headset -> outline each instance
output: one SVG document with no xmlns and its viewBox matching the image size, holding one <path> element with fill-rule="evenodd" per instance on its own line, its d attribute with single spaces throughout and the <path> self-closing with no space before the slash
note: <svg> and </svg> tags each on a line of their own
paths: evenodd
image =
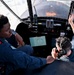
<svg viewBox="0 0 74 75">
<path fill-rule="evenodd" d="M 60 58 L 62 55 L 66 55 L 67 53 L 67 51 L 63 49 L 59 51 L 57 49 L 58 54 L 58 58 Z"/>
<path fill-rule="evenodd" d="M 57 53 L 58 51 L 58 57 L 59 59 L 62 55 L 66 55 L 68 50 L 70 49 L 71 49 L 72 46 L 70 40 L 68 39 L 63 40 L 65 41 L 60 41 L 59 45 L 61 49 L 60 51 L 56 50 Z M 68 49 L 67 48 L 68 46 Z"/>
</svg>

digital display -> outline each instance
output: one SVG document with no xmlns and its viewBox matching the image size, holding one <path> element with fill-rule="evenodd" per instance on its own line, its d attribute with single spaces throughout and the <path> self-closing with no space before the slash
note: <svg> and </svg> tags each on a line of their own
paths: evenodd
<svg viewBox="0 0 74 75">
<path fill-rule="evenodd" d="M 32 47 L 41 46 L 47 45 L 46 44 L 46 40 L 45 36 L 39 36 L 37 37 L 30 37 L 29 40 L 30 38 L 30 43 Z"/>
</svg>

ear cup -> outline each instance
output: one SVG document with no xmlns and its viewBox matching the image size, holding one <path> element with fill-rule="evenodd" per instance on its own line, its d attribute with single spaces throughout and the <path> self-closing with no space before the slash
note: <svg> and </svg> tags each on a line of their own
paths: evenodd
<svg viewBox="0 0 74 75">
<path fill-rule="evenodd" d="M 63 55 L 67 54 L 67 50 L 64 49 L 64 46 L 66 46 L 66 43 L 70 40 L 65 39 L 67 40 L 65 40 L 62 42 L 61 40 L 60 45 L 61 50 L 58 52 L 58 58 L 59 58 Z"/>
<path fill-rule="evenodd" d="M 59 53 L 58 51 L 58 58 L 59 58 L 63 55 L 67 54 L 67 51 L 63 49 L 62 50 L 61 49 Z"/>
</svg>

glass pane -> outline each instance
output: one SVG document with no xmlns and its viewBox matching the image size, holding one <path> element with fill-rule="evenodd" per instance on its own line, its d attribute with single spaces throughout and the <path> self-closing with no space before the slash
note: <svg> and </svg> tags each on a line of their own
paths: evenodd
<svg viewBox="0 0 74 75">
<path fill-rule="evenodd" d="M 39 16 L 42 17 L 40 16 L 45 17 L 55 17 L 67 19 L 68 17 L 70 7 L 71 1 L 64 0 L 66 1 L 60 0 L 42 0 L 44 1 L 40 0 L 42 2 L 38 2 L 37 5 L 34 1 L 35 4 L 33 4 L 33 14 L 36 14 L 36 12 L 39 18 Z M 36 1 L 38 0 L 34 0 Z"/>
<path fill-rule="evenodd" d="M 0 14 L 2 14 L 8 17 L 9 19 L 10 25 L 11 23 L 11 28 L 14 29 L 15 29 L 18 23 L 21 22 L 8 10 L 0 1 Z"/>
<path fill-rule="evenodd" d="M 28 8 L 26 0 L 2 0 L 12 9 L 10 10 L 14 10 L 13 11 L 17 16 L 21 17 L 21 16 Z M 3 5 L 1 1 L 0 3 L 0 14 L 6 15 L 9 19 L 11 26 L 12 30 L 13 28 L 14 30 L 20 21 L 16 16 L 12 14 L 13 13 L 9 11 L 4 4 Z M 24 17 L 26 17 L 30 14 L 28 14 Z M 27 13 L 28 13 L 28 12 L 27 11 Z"/>
<path fill-rule="evenodd" d="M 4 3 L 5 1 L 7 5 L 20 17 L 28 8 L 27 4 L 27 0 L 4 0 Z"/>
<path fill-rule="evenodd" d="M 69 13 L 69 9 L 71 1 L 69 0 L 64 0 L 66 1 L 60 0 L 30 0 L 32 1 L 33 13 L 34 14 L 38 13 L 37 14 L 40 18 L 40 16 L 45 17 L 51 17 L 66 18 L 67 19 Z M 16 14 L 17 15 L 22 18 L 25 18 L 29 16 L 28 8 L 27 4 L 27 0 L 4 0 L 5 2 Z M 20 20 L 13 15 L 2 3 L 1 1 L 0 3 L 0 14 L 4 14 L 4 15 L 8 16 L 11 26 L 12 29 L 15 29 L 17 25 L 20 21 Z M 52 2 L 55 1 L 57 2 Z M 35 10 L 36 8 L 36 12 Z M 61 9 L 63 10 L 60 10 Z"/>
</svg>

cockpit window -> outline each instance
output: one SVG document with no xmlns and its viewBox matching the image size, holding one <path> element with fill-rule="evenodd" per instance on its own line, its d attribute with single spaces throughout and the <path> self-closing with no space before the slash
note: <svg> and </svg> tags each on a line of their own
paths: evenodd
<svg viewBox="0 0 74 75">
<path fill-rule="evenodd" d="M 69 13 L 69 9 L 71 2 L 70 0 L 60 1 L 62 0 L 31 0 L 32 5 L 33 9 L 32 8 L 33 12 L 33 16 L 35 14 L 37 14 L 38 17 L 54 17 L 63 18 L 67 19 Z M 29 14 L 27 2 L 29 0 L 0 0 L 0 14 L 4 14 L 5 15 L 9 18 L 12 30 L 13 29 L 15 29 L 17 24 L 21 21 L 17 18 L 19 18 L 21 19 L 29 17 Z M 8 8 L 7 10 L 7 6 L 12 10 L 10 11 Z M 16 14 L 16 16 L 11 12 L 12 11 Z"/>
<path fill-rule="evenodd" d="M 33 14 L 37 14 L 37 16 L 42 17 L 54 17 L 67 19 L 68 17 L 70 7 L 71 1 L 68 1 L 64 0 L 66 1 L 56 0 L 45 0 L 41 2 L 36 4 L 32 4 L 33 6 Z M 34 3 L 35 3 L 35 2 L 34 1 Z"/>
<path fill-rule="evenodd" d="M 21 15 L 28 9 L 27 2 L 26 0 L 0 0 L 0 14 L 2 14 L 8 17 L 11 25 L 12 30 L 13 29 L 15 29 L 17 25 L 20 21 L 18 18 L 19 16 L 19 19 Z M 12 11 L 16 14 L 16 16 L 11 12 Z M 9 9 L 7 8 L 8 6 L 9 8 Z M 29 15 L 28 13 L 27 17 Z M 10 8 L 11 10 L 9 10 Z"/>
<path fill-rule="evenodd" d="M 11 9 L 12 10 L 20 17 L 23 13 L 24 12 L 28 9 L 27 2 L 27 0 L 4 0 L 4 1 Z"/>
</svg>

